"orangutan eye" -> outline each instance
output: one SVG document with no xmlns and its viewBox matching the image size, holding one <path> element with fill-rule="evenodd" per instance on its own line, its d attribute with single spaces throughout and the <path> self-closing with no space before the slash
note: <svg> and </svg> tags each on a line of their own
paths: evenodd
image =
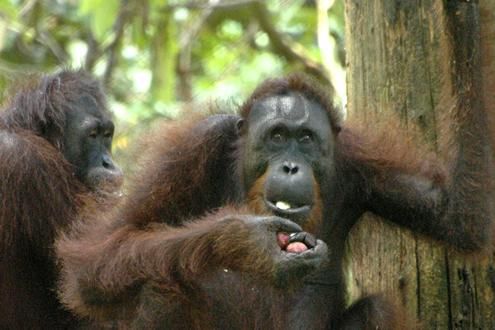
<svg viewBox="0 0 495 330">
<path fill-rule="evenodd" d="M 113 131 L 108 130 L 104 132 L 104 137 L 107 138 L 112 138 L 113 136 Z"/>
<path fill-rule="evenodd" d="M 314 140 L 314 136 L 311 132 L 307 131 L 308 132 L 303 132 L 299 138 L 299 142 L 303 144 L 308 144 L 313 142 Z"/>
<path fill-rule="evenodd" d="M 276 144 L 281 144 L 286 142 L 287 138 L 287 137 L 283 129 L 279 128 L 276 128 L 271 132 L 270 137 L 271 142 L 275 143 Z"/>
<path fill-rule="evenodd" d="M 97 129 L 93 129 L 89 132 L 88 136 L 91 138 L 96 138 L 98 135 L 98 133 Z"/>
</svg>

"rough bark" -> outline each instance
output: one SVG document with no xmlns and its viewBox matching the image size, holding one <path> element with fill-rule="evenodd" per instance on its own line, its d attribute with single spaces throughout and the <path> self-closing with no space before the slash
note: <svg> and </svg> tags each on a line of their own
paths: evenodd
<svg viewBox="0 0 495 330">
<path fill-rule="evenodd" d="M 421 127 L 428 141 L 436 143 L 439 134 L 436 129 L 440 117 L 438 112 L 441 90 L 447 84 L 455 86 L 454 78 L 447 72 L 450 64 L 454 63 L 455 50 L 450 48 L 455 37 L 447 33 L 449 24 L 462 24 L 462 6 L 481 6 L 481 20 L 493 23 L 482 27 L 482 33 L 495 35 L 495 0 L 485 0 L 478 5 L 469 1 L 418 0 L 412 1 L 376 0 L 370 1 L 346 0 L 346 43 L 348 67 L 348 113 L 397 112 L 407 121 L 413 121 Z M 350 241 L 349 282 L 350 299 L 353 300 L 362 294 L 385 291 L 399 297 L 410 314 L 415 315 L 421 320 L 425 329 L 495 329 L 495 271 L 493 258 L 472 261 L 457 255 L 438 245 L 427 241 L 369 215 L 354 228 Z M 483 71 L 494 69 L 495 61 L 485 61 Z M 493 89 L 492 76 L 487 77 L 484 83 Z"/>
</svg>

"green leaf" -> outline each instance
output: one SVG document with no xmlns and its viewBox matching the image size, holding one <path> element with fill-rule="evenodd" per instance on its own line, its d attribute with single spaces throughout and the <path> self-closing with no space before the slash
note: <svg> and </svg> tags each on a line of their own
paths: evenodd
<svg viewBox="0 0 495 330">
<path fill-rule="evenodd" d="M 0 0 L 0 15 L 4 16 L 11 19 L 15 19 L 18 13 L 18 11 L 16 7 L 14 6 L 10 0 Z"/>
<path fill-rule="evenodd" d="M 110 32 L 113 25 L 118 14 L 119 4 L 119 0 L 82 0 L 80 4 L 79 11 L 79 15 L 89 18 L 91 28 L 97 40 L 102 41 L 109 32 Z"/>
</svg>

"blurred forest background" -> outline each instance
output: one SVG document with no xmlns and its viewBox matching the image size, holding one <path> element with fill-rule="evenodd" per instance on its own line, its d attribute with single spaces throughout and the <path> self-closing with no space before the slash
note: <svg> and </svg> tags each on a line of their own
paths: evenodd
<svg viewBox="0 0 495 330">
<path fill-rule="evenodd" d="M 159 117 L 172 118 L 179 115 L 185 104 L 205 104 L 212 101 L 229 104 L 233 110 L 262 79 L 296 71 L 304 71 L 335 88 L 336 102 L 345 105 L 344 5 L 342 0 L 248 0 L 0 0 L 0 92 L 28 72 L 51 72 L 61 67 L 85 68 L 100 77 L 106 88 L 117 123 L 114 151 L 117 159 L 126 167 L 130 164 L 125 156 L 134 136 Z"/>
</svg>

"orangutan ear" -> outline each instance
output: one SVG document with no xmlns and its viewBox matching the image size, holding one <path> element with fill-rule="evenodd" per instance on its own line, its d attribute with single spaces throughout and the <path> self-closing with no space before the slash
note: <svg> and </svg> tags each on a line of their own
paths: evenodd
<svg viewBox="0 0 495 330">
<path fill-rule="evenodd" d="M 241 119 L 238 120 L 236 124 L 238 133 L 239 135 L 243 135 L 245 132 L 247 127 L 246 126 L 245 120 L 241 118 Z"/>
</svg>

